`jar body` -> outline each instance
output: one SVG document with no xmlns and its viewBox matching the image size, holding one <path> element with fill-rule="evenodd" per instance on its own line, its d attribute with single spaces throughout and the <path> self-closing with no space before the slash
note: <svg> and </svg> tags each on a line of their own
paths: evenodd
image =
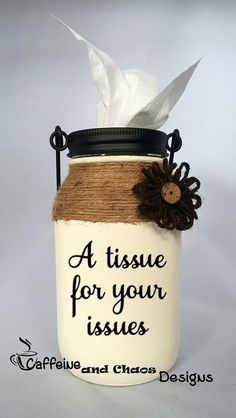
<svg viewBox="0 0 236 418">
<path fill-rule="evenodd" d="M 77 219 L 55 219 L 57 300 L 58 341 L 62 356 L 69 362 L 77 362 L 77 367 L 72 368 L 71 372 L 82 379 L 94 383 L 110 385 L 129 385 L 147 382 L 159 378 L 160 371 L 168 371 L 176 360 L 179 344 L 179 280 L 181 235 L 180 231 L 170 231 L 160 228 L 153 222 L 147 221 L 129 222 L 121 218 L 114 222 Z M 136 160 L 148 162 L 160 160 L 156 157 L 110 156 L 112 157 L 97 157 L 99 161 L 115 161 L 127 163 Z M 93 163 L 95 156 L 73 160 L 72 164 Z"/>
</svg>

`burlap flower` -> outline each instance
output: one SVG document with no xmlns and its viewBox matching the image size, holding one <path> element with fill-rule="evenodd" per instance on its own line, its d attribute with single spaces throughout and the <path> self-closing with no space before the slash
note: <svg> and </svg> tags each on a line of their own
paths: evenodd
<svg viewBox="0 0 236 418">
<path fill-rule="evenodd" d="M 200 181 L 194 177 L 188 177 L 190 168 L 189 164 L 185 162 L 181 163 L 178 169 L 176 163 L 169 165 L 165 158 L 162 165 L 155 162 L 148 167 L 141 170 L 145 177 L 143 181 L 135 185 L 132 190 L 141 201 L 138 207 L 141 214 L 147 219 L 155 221 L 161 228 L 165 228 L 171 230 L 176 229 L 181 231 L 186 230 L 192 227 L 194 220 L 198 218 L 196 211 L 201 205 L 201 197 L 196 193 L 200 186 Z"/>
</svg>

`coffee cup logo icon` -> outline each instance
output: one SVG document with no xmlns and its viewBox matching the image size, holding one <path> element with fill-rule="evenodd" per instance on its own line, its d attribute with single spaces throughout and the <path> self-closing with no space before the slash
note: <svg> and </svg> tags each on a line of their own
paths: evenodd
<svg viewBox="0 0 236 418">
<path fill-rule="evenodd" d="M 22 370 L 32 370 L 34 367 L 37 360 L 37 352 L 31 350 L 31 345 L 32 345 L 30 341 L 26 339 L 22 339 L 20 336 L 19 339 L 27 348 L 27 350 L 24 350 L 20 353 L 16 353 L 10 356 L 10 360 L 13 365 L 17 366 Z"/>
</svg>

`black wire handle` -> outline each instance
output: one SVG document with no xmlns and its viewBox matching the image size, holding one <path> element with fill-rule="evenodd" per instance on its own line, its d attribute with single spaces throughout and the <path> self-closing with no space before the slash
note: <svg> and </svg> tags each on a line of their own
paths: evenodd
<svg viewBox="0 0 236 418">
<path fill-rule="evenodd" d="M 52 147 L 56 152 L 56 174 L 57 190 L 58 190 L 61 184 L 61 171 L 60 156 L 60 152 L 66 149 L 68 145 L 68 136 L 65 132 L 61 130 L 60 126 L 56 126 L 55 130 L 50 136 L 49 140 L 50 144 Z M 63 136 L 65 138 L 65 142 L 63 145 Z M 55 143 L 54 141 L 55 138 Z"/>
<path fill-rule="evenodd" d="M 176 129 L 174 131 L 167 136 L 167 143 L 166 147 L 169 152 L 170 152 L 169 159 L 169 164 L 172 164 L 174 160 L 174 156 L 175 152 L 179 151 L 182 146 L 182 140 L 180 136 L 179 131 L 180 130 Z M 171 145 L 170 146 L 168 142 L 170 138 L 172 138 L 171 143 Z"/>
</svg>

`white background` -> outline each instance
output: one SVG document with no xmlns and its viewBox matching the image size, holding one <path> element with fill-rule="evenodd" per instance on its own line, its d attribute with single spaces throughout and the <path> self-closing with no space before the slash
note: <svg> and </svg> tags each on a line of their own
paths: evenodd
<svg viewBox="0 0 236 418">
<path fill-rule="evenodd" d="M 235 350 L 235 205 L 235 86 L 235 25 L 236 9 L 234 1 L 133 1 L 99 1 L 1 0 L 0 46 L 1 154 L 1 262 L 0 303 L 1 325 L 1 416 L 5 418 L 64 417 L 181 417 L 218 418 L 235 416 L 235 375 L 236 371 Z M 96 93 L 90 71 L 85 46 L 77 41 L 61 26 L 49 17 L 49 13 L 55 14 L 112 56 L 121 69 L 138 68 L 157 76 L 163 88 L 175 77 L 199 58 L 204 56 L 186 91 L 162 129 L 168 133 L 178 127 L 183 139 L 183 147 L 175 160 L 191 162 L 192 173 L 202 180 L 203 205 L 199 212 L 199 220 L 192 230 L 183 234 L 181 301 L 181 348 L 178 360 L 172 371 L 177 374 L 186 372 L 213 373 L 214 383 L 200 383 L 193 388 L 187 383 L 165 383 L 155 382 L 130 388 L 112 388 L 93 385 L 81 381 L 65 371 L 23 372 L 9 363 L 9 356 L 22 349 L 18 336 L 29 339 L 40 356 L 59 356 L 56 333 L 54 242 L 53 226 L 50 219 L 52 202 L 55 194 L 55 158 L 53 150 L 49 147 L 48 138 L 57 123 L 67 132 L 96 126 Z M 63 172 L 67 170 L 66 153 L 63 153 Z"/>
</svg>

